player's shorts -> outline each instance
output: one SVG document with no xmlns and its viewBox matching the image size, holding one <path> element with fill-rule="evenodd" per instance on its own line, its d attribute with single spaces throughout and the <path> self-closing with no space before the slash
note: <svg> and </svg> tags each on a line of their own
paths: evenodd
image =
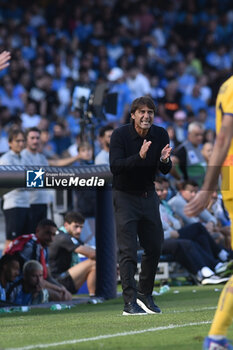
<svg viewBox="0 0 233 350">
<path fill-rule="evenodd" d="M 64 286 L 71 294 L 75 294 L 77 293 L 77 289 L 75 287 L 73 280 L 70 275 L 68 271 L 67 271 L 63 273 L 56 278 L 58 282 Z"/>
</svg>

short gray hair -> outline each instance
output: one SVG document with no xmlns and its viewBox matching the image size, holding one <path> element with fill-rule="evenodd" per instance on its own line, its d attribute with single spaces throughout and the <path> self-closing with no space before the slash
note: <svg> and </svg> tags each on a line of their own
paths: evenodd
<svg viewBox="0 0 233 350">
<path fill-rule="evenodd" d="M 194 129 L 198 128 L 202 130 L 203 132 L 205 129 L 205 128 L 203 124 L 197 121 L 193 121 L 195 122 L 190 123 L 188 127 L 188 133 L 190 133 L 194 131 Z"/>
<path fill-rule="evenodd" d="M 23 266 L 23 274 L 27 276 L 31 274 L 34 271 L 42 270 L 43 272 L 43 267 L 38 261 L 34 260 L 30 260 L 26 262 L 25 262 Z"/>
</svg>

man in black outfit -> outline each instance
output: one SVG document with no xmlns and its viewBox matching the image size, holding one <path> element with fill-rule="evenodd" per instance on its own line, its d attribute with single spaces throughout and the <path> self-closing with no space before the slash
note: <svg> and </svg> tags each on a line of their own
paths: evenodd
<svg viewBox="0 0 233 350">
<path fill-rule="evenodd" d="M 119 253 L 119 265 L 125 305 L 123 315 L 137 315 L 161 313 L 160 308 L 155 305 L 152 297 L 155 275 L 161 251 L 161 247 L 163 240 L 163 231 L 159 211 L 159 200 L 154 188 L 155 173 L 159 170 L 164 174 L 168 173 L 172 166 L 170 158 L 171 148 L 169 144 L 169 138 L 166 130 L 153 124 L 156 107 L 151 97 L 141 97 L 134 100 L 131 107 L 131 115 L 132 123 L 117 128 L 112 134 L 110 146 L 110 167 L 113 174 L 113 196 Z M 140 244 L 144 251 L 142 258 L 138 288 L 134 277 L 137 267 L 137 235 Z"/>
</svg>

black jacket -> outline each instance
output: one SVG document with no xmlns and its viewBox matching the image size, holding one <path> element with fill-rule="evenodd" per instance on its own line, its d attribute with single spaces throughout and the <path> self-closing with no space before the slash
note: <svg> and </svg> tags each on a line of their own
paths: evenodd
<svg viewBox="0 0 233 350">
<path fill-rule="evenodd" d="M 154 181 L 156 173 L 160 170 L 163 174 L 167 174 L 170 170 L 172 165 L 171 160 L 167 163 L 162 163 L 160 160 L 162 149 L 169 143 L 169 139 L 167 131 L 164 128 L 152 125 L 145 138 L 141 137 L 136 131 L 133 124 L 128 124 L 115 129 L 111 137 L 110 148 L 110 168 L 113 175 L 113 188 L 130 193 L 140 194 L 146 191 L 154 190 Z M 146 159 L 141 159 L 139 152 L 144 140 L 145 139 L 152 142 L 152 143 L 147 153 Z"/>
</svg>

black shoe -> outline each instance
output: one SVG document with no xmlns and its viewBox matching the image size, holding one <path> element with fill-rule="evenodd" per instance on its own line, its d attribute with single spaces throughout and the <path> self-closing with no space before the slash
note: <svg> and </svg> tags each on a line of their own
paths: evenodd
<svg viewBox="0 0 233 350">
<path fill-rule="evenodd" d="M 130 303 L 126 303 L 124 307 L 123 314 L 124 315 L 146 315 L 147 313 L 135 302 L 128 302 Z"/>
<path fill-rule="evenodd" d="M 146 295 L 139 293 L 137 295 L 137 303 L 146 313 L 151 314 L 157 314 L 162 313 L 160 308 L 156 305 L 154 303 L 153 297 L 150 295 Z"/>
</svg>

